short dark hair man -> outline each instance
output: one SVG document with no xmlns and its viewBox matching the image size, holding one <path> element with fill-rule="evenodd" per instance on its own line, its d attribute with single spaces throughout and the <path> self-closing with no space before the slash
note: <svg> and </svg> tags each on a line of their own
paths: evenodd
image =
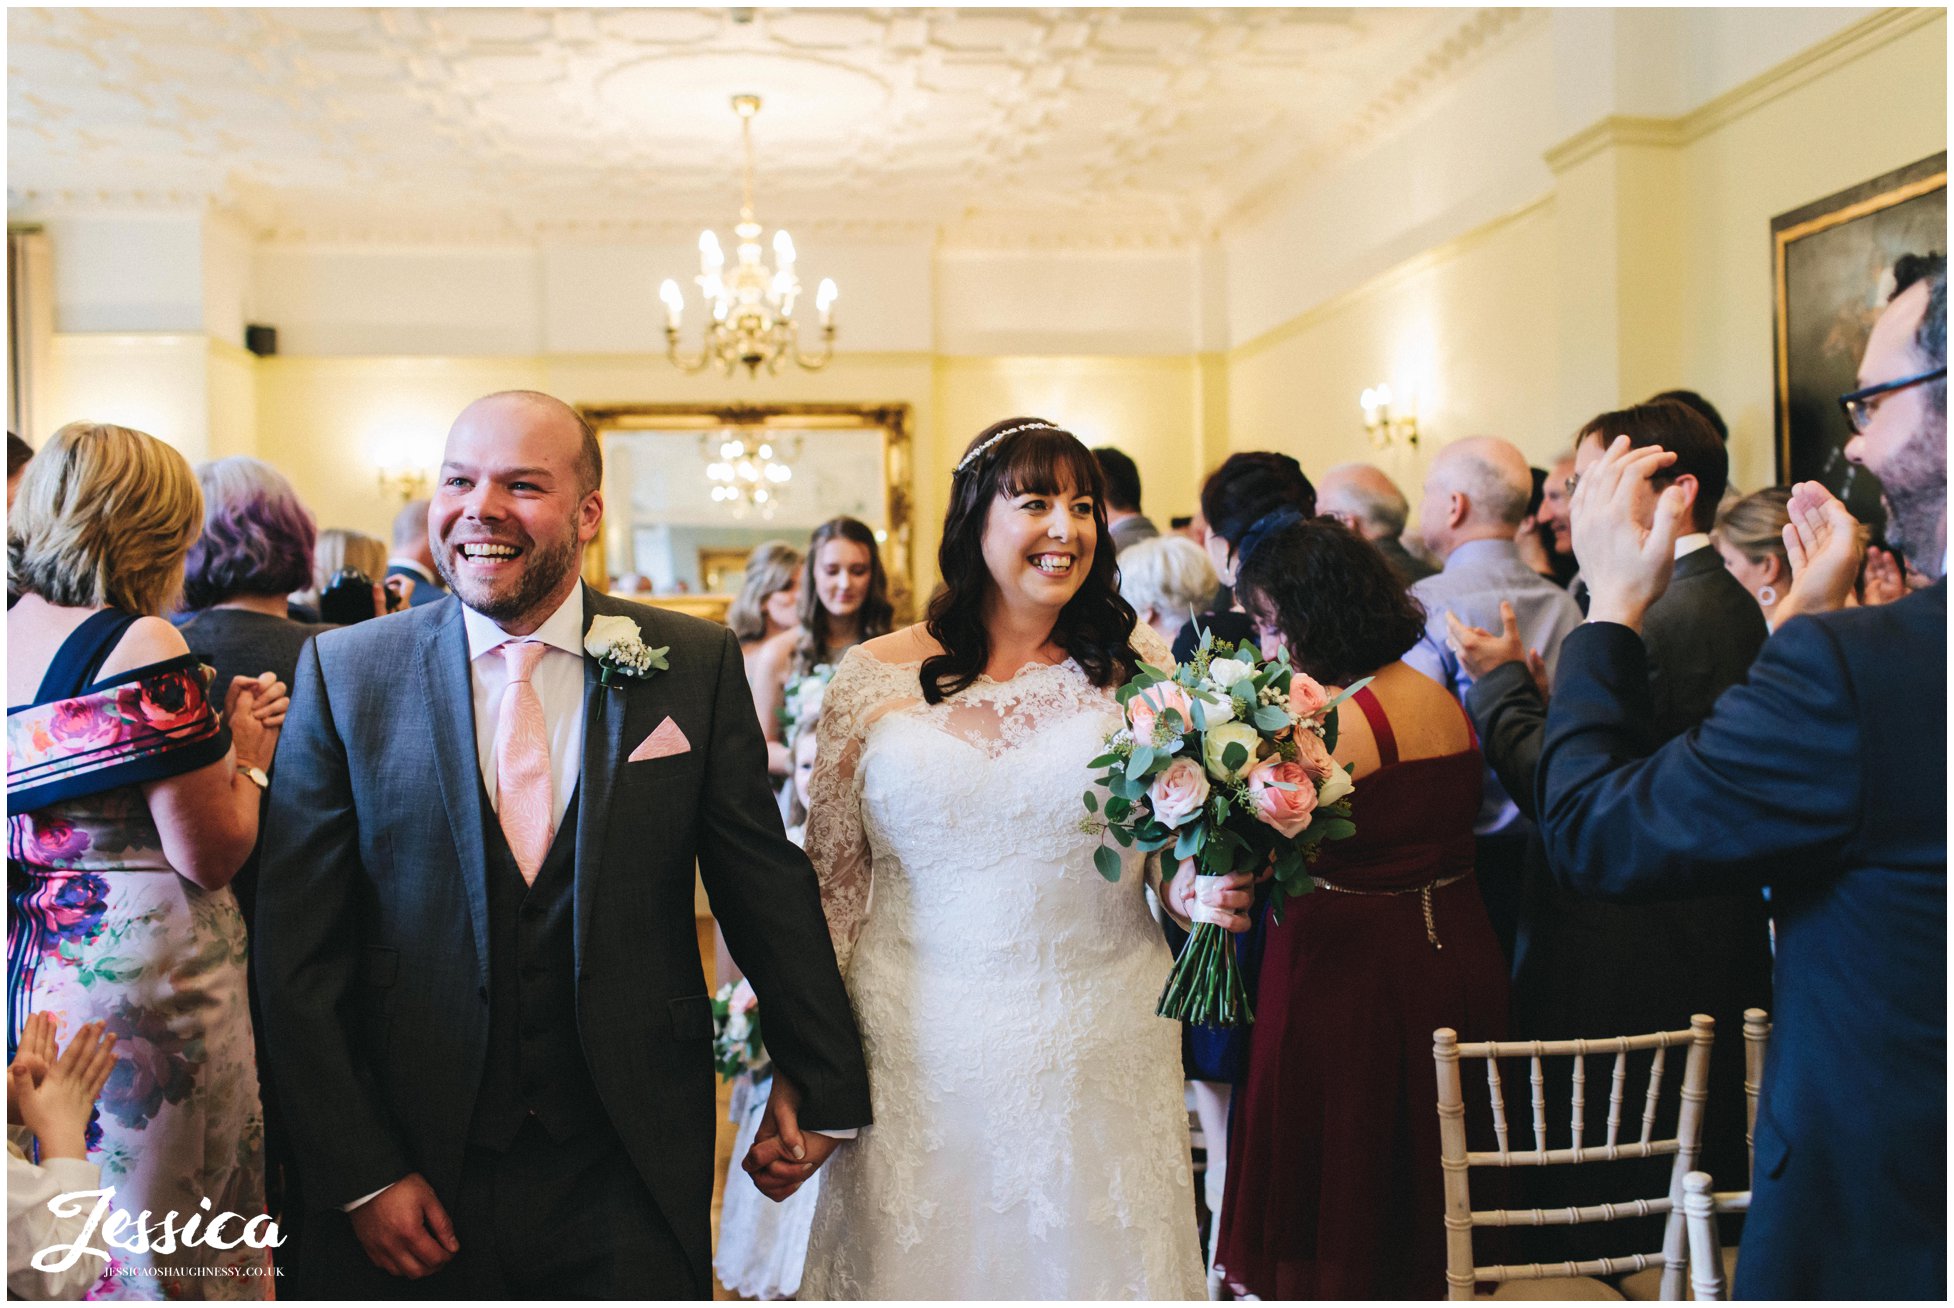
<svg viewBox="0 0 1954 1308">
<path fill-rule="evenodd" d="M 1781 622 L 1741 683 L 1724 693 L 1702 725 L 1656 748 L 1644 647 L 1636 632 L 1670 578 L 1673 541 L 1684 531 L 1683 494 L 1647 485 L 1671 456 L 1619 444 L 1579 478 L 1572 511 L 1576 549 L 1592 594 L 1589 621 L 1564 644 L 1539 764 L 1539 818 L 1557 881 L 1580 893 L 1623 903 L 1771 888 L 1776 928 L 1775 1001 L 1737 1298 L 1939 1299 L 1946 1296 L 1946 538 L 1945 259 L 1933 256 L 1899 262 L 1896 292 L 1874 325 L 1859 368 L 1859 393 L 1875 391 L 1877 404 L 1854 406 L 1846 457 L 1877 476 L 1893 506 L 1893 526 L 1934 584 L 1889 604 L 1844 609 L 1864 552 L 1845 506 L 1814 482 L 1793 488 L 1794 581 L 1779 610 L 1808 615 Z"/>
<path fill-rule="evenodd" d="M 1129 456 L 1115 447 L 1103 446 L 1092 450 L 1106 484 L 1107 518 L 1116 551 L 1122 551 L 1134 544 L 1159 535 L 1158 529 L 1141 511 L 1141 481 L 1137 466 Z"/>
<path fill-rule="evenodd" d="M 1666 401 L 1679 403 L 1691 409 L 1706 421 L 1720 442 L 1727 445 L 1729 437 L 1728 427 L 1720 413 L 1710 401 L 1699 393 L 1689 389 L 1674 389 L 1661 392 L 1651 397 L 1646 403 L 1654 403 Z"/>
</svg>

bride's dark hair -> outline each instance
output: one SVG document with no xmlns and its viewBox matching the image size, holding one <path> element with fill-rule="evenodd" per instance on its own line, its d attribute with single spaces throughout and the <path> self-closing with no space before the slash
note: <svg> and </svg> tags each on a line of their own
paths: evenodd
<svg viewBox="0 0 1954 1308">
<path fill-rule="evenodd" d="M 1094 685 L 1111 689 L 1132 678 L 1139 660 L 1130 643 L 1136 620 L 1135 610 L 1120 597 L 1114 547 L 1106 521 L 1104 478 L 1091 452 L 1071 433 L 1036 418 L 1012 418 L 985 428 L 968 446 L 954 478 L 937 561 L 942 583 L 927 605 L 926 629 L 945 651 L 923 661 L 920 676 L 925 701 L 935 704 L 970 687 L 987 665 L 992 650 L 983 619 L 984 601 L 993 584 L 983 552 L 983 537 L 991 508 L 1000 500 L 1027 493 L 1056 495 L 1065 489 L 1092 497 L 1095 543 L 1091 564 L 1078 591 L 1060 612 L 1050 639 L 1079 664 Z"/>
</svg>

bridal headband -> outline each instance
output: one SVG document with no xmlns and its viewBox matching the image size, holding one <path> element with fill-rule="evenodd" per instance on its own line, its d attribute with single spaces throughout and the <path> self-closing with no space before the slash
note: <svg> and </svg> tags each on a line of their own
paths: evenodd
<svg viewBox="0 0 1954 1308">
<path fill-rule="evenodd" d="M 1008 437 L 1022 432 L 1034 430 L 1063 430 L 1052 423 L 1041 421 L 1031 421 L 1009 427 L 997 433 L 968 453 L 953 470 L 953 479 L 960 474 L 998 443 Z"/>
</svg>

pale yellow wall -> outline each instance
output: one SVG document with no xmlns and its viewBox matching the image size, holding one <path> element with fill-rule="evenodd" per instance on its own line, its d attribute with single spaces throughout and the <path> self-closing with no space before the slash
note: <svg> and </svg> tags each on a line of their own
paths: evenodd
<svg viewBox="0 0 1954 1308">
<path fill-rule="evenodd" d="M 1425 460 L 1436 444 L 1467 435 L 1494 434 L 1510 438 L 1537 461 L 1551 456 L 1563 438 L 1553 420 L 1557 334 L 1553 268 L 1554 210 L 1541 203 L 1419 258 L 1228 355 L 1228 449 L 1275 449 L 1295 456 L 1312 477 L 1346 460 L 1375 462 L 1416 499 Z M 1414 406 L 1422 434 L 1420 450 L 1374 448 L 1362 426 L 1360 391 L 1382 381 Z"/>
<path fill-rule="evenodd" d="M 1678 383 L 1713 396 L 1733 429 L 1733 479 L 1747 489 L 1774 481 L 1771 246 L 1770 218 L 1946 149 L 1947 24 L 1944 9 L 1910 15 L 1892 40 L 1844 64 L 1826 70 L 1700 135 L 1681 151 L 1686 241 L 1683 264 L 1687 306 L 1682 325 L 1684 372 Z"/>
<path fill-rule="evenodd" d="M 256 363 L 256 453 L 288 473 L 324 526 L 342 526 L 384 536 L 397 502 L 380 494 L 376 479 L 380 463 L 398 461 L 432 468 L 448 425 L 467 401 L 498 388 L 535 387 L 577 404 L 765 402 L 908 403 L 912 410 L 915 521 L 914 564 L 920 594 L 930 587 L 951 469 L 971 435 L 999 418 L 1030 412 L 1071 424 L 1090 443 L 1117 443 L 1144 468 L 1147 507 L 1162 518 L 1189 511 L 1205 464 L 1201 441 L 1201 391 L 1193 358 L 949 358 L 918 354 L 841 356 L 824 372 L 776 377 L 761 383 L 677 374 L 662 358 L 614 355 L 525 358 L 270 358 Z"/>
<path fill-rule="evenodd" d="M 38 448 L 58 427 L 72 421 L 110 422 L 144 431 L 174 446 L 194 463 L 210 456 L 207 365 L 208 339 L 200 334 L 152 333 L 56 333 L 49 338 L 45 388 L 35 410 L 42 430 L 22 434 Z"/>
</svg>

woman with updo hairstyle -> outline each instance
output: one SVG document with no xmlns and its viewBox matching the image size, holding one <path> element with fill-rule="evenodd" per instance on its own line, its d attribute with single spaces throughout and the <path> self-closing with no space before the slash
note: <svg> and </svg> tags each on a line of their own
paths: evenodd
<svg viewBox="0 0 1954 1308">
<path fill-rule="evenodd" d="M 1112 842 L 1093 825 L 1080 797 L 1094 787 L 1092 761 L 1126 720 L 1114 694 L 1141 662 L 1168 662 L 1165 644 L 1120 597 L 1098 462 L 1073 434 L 1046 420 L 1017 417 L 979 432 L 953 470 L 938 565 L 943 580 L 922 623 L 867 642 L 846 654 L 825 694 L 806 842 L 868 1060 L 875 1127 L 829 1148 L 801 1292 L 803 1299 L 1198 1299 L 1204 1296 L 1176 1027 L 1153 1013 L 1172 961 L 1145 902 L 1153 859 Z M 1246 873 L 1199 891 L 1202 911 L 1233 927 L 1250 898 Z M 1194 896 L 1192 875 L 1177 876 L 1162 899 L 1182 914 Z M 1101 844 L 1118 855 L 1116 880 L 1094 866 Z"/>
<path fill-rule="evenodd" d="M 1504 1038 L 1508 1000 L 1507 967 L 1471 875 L 1484 764 L 1464 709 L 1441 686 L 1400 661 L 1423 632 L 1424 613 L 1376 549 L 1333 518 L 1307 519 L 1294 509 L 1260 525 L 1240 542 L 1237 591 L 1269 654 L 1285 648 L 1293 666 L 1331 688 L 1371 680 L 1339 709 L 1335 764 L 1354 766 L 1353 837 L 1324 845 L 1311 869 L 1318 888 L 1267 925 L 1244 1083 L 1236 1094 L 1217 1269 L 1237 1291 L 1269 1299 L 1408 1299 L 1445 1297 L 1445 1247 L 1439 1124 L 1430 1051 L 1434 1029 L 1452 1027 L 1467 1042 Z"/>
<path fill-rule="evenodd" d="M 188 463 L 171 447 L 141 432 L 108 424 L 72 423 L 58 431 L 28 466 L 8 522 L 8 582 L 21 596 L 7 619 L 9 868 L 8 1003 L 10 1061 L 29 1013 L 47 1012 L 67 1031 L 103 1021 L 120 1058 L 87 1132 L 88 1152 L 121 1211 L 190 1216 L 215 1210 L 248 1220 L 264 1211 L 263 1128 L 247 995 L 245 924 L 228 884 L 256 844 L 261 789 L 288 702 L 282 682 L 239 679 L 221 686 L 163 617 L 182 589 L 185 557 L 203 522 L 203 500 Z M 98 1293 L 194 1298 L 238 1293 L 264 1268 L 262 1250 L 177 1243 L 174 1252 L 119 1253 L 120 1274 L 99 1284 Z"/>
<path fill-rule="evenodd" d="M 1202 631 L 1211 631 L 1217 638 L 1237 643 L 1252 637 L 1254 627 L 1241 612 L 1238 598 L 1227 591 L 1234 585 L 1241 543 L 1253 527 L 1276 511 L 1290 509 L 1306 517 L 1316 514 L 1316 490 L 1293 457 L 1269 450 L 1233 453 L 1207 477 L 1199 494 L 1205 547 L 1223 588 L 1209 611 L 1196 617 L 1182 627 L 1172 647 L 1176 659 L 1192 658 Z"/>
<path fill-rule="evenodd" d="M 823 665 L 833 667 L 854 645 L 890 632 L 894 617 L 887 578 L 873 530 L 858 520 L 843 516 L 825 522 L 811 534 L 800 587 L 798 625 L 762 640 L 749 657 L 749 679 L 767 743 L 770 774 L 779 780 L 787 776 L 791 766 L 780 720 L 787 684 Z"/>
<path fill-rule="evenodd" d="M 1791 568 L 1781 532 L 1789 523 L 1790 487 L 1769 487 L 1739 499 L 1720 512 L 1711 540 L 1731 574 L 1757 599 L 1768 626 L 1775 627 L 1774 614 L 1791 581 Z"/>
</svg>

